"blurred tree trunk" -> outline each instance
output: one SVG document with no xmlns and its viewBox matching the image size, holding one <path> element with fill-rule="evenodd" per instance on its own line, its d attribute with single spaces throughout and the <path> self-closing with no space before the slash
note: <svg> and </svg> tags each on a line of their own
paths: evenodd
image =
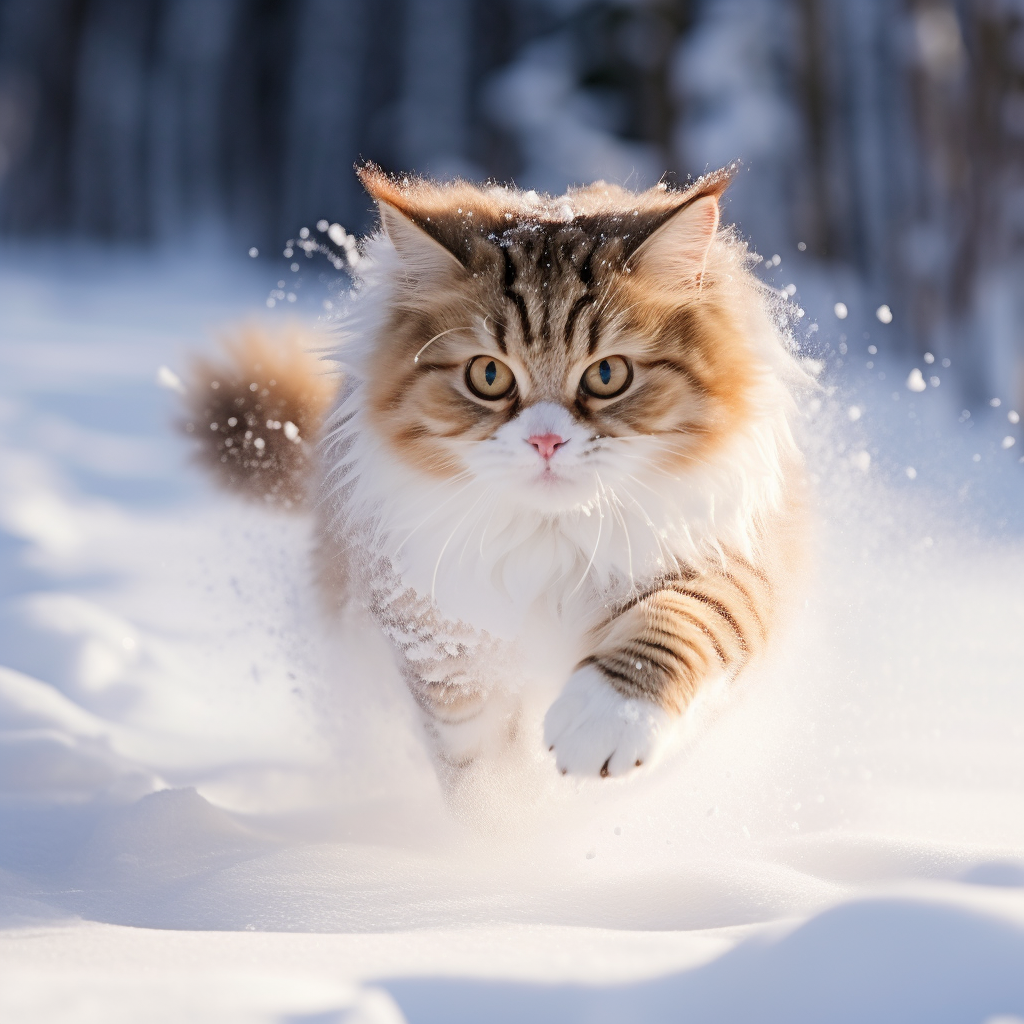
<svg viewBox="0 0 1024 1024">
<path fill-rule="evenodd" d="M 956 356 L 968 345 L 985 350 L 975 388 L 1022 374 L 1024 222 L 1024 0 L 40 0 L 0 0 L 0 231 L 9 235 L 74 234 L 111 239 L 172 239 L 222 231 L 236 243 L 271 248 L 323 216 L 363 230 L 373 215 L 350 170 L 360 156 L 394 169 L 515 179 L 528 187 L 554 188 L 600 176 L 641 186 L 668 170 L 682 178 L 742 158 L 728 211 L 756 246 L 769 253 L 802 241 L 821 262 L 855 272 L 872 302 L 887 302 L 897 316 L 889 337 Z"/>
<path fill-rule="evenodd" d="M 74 73 L 87 0 L 37 0 L 33 3 L 13 3 L 0 1 L 0 231 L 25 235 L 69 230 L 74 220 L 71 153 L 76 101 Z"/>
<path fill-rule="evenodd" d="M 359 122 L 370 10 L 359 0 L 304 0 L 298 26 L 294 63 L 288 103 L 287 144 L 284 156 L 284 181 L 283 214 L 277 226 L 285 238 L 301 225 L 312 224 L 319 218 L 336 215 L 338 210 L 350 211 L 358 204 L 360 190 L 352 172 L 352 163 L 359 149 Z"/>
<path fill-rule="evenodd" d="M 223 198 L 221 186 L 224 127 L 219 100 L 224 95 L 228 53 L 238 24 L 242 0 L 166 0 L 161 6 L 151 70 L 146 138 L 148 162 L 147 180 L 153 233 L 161 239 L 218 227 L 222 218 Z"/>
</svg>

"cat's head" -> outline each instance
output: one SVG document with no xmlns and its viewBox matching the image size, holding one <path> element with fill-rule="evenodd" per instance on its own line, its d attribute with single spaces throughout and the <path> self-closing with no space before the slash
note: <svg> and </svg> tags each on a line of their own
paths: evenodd
<svg viewBox="0 0 1024 1024">
<path fill-rule="evenodd" d="M 719 200 L 730 179 L 726 171 L 710 175 L 683 192 L 660 186 L 638 195 L 601 182 L 554 198 L 505 188 L 393 178 L 370 164 L 359 171 L 362 182 L 379 206 L 383 231 L 368 246 L 370 282 L 379 306 L 362 362 L 368 423 L 397 459 L 431 478 L 475 478 L 506 494 L 509 502 L 551 514 L 586 505 L 604 490 L 684 475 L 714 460 L 719 449 L 757 417 L 764 400 L 759 388 L 772 375 L 771 358 L 763 350 L 763 305 L 738 244 L 719 229 Z"/>
</svg>

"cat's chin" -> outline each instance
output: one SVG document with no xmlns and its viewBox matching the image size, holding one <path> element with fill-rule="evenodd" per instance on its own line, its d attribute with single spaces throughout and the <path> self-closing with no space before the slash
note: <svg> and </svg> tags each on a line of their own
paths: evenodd
<svg viewBox="0 0 1024 1024">
<path fill-rule="evenodd" d="M 596 504 L 598 497 L 592 479 L 575 479 L 569 476 L 544 473 L 509 489 L 509 500 L 527 510 L 551 516 L 584 510 Z"/>
</svg>

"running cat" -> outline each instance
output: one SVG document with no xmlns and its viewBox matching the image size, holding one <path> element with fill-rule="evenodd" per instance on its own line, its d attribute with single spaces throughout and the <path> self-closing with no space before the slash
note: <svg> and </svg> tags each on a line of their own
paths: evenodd
<svg viewBox="0 0 1024 1024">
<path fill-rule="evenodd" d="M 794 389 L 804 378 L 775 313 L 776 297 L 751 274 L 752 259 L 734 231 L 720 227 L 719 204 L 730 174 L 717 171 L 681 191 L 662 185 L 638 194 L 600 182 L 554 198 L 508 188 L 393 177 L 368 163 L 357 172 L 380 211 L 381 229 L 364 241 L 352 300 L 337 326 L 343 378 L 332 380 L 302 353 L 282 354 L 258 339 L 235 349 L 233 366 L 203 365 L 191 416 L 225 482 L 285 503 L 300 502 L 306 485 L 319 518 L 321 574 L 335 600 L 363 603 L 388 638 L 444 765 L 462 765 L 525 736 L 547 749 L 558 772 L 595 776 L 621 776 L 650 761 L 702 686 L 737 673 L 768 641 L 800 541 L 802 465 L 791 431 Z"/>
</svg>

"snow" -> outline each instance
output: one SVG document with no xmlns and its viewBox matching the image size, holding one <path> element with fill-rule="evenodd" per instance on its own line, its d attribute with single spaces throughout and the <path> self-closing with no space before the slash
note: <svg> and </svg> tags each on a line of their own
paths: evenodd
<svg viewBox="0 0 1024 1024">
<path fill-rule="evenodd" d="M 188 445 L 172 429 L 186 354 L 261 307 L 268 288 L 255 263 L 21 248 L 0 253 L 0 1014 L 8 1021 L 558 1021 L 965 1021 L 1024 1021 L 1024 631 L 1022 491 L 1015 420 L 985 404 L 963 417 L 950 369 L 940 389 L 903 390 L 910 367 L 853 344 L 842 372 L 831 363 L 803 431 L 815 488 L 817 570 L 771 658 L 701 706 L 680 750 L 636 779 L 575 782 L 558 776 L 544 750 L 529 764 L 495 764 L 445 802 L 421 740 L 414 709 L 375 636 L 358 618 L 324 627 L 306 577 L 312 554 L 310 522 L 238 503 L 213 491 L 188 463 Z M 832 305 L 809 294 L 799 300 L 820 323 L 835 322 Z M 308 315 L 319 306 L 310 286 L 287 314 Z"/>
<path fill-rule="evenodd" d="M 927 389 L 927 385 L 919 368 L 915 368 L 910 371 L 906 381 L 906 388 L 913 392 L 921 392 Z"/>
</svg>

